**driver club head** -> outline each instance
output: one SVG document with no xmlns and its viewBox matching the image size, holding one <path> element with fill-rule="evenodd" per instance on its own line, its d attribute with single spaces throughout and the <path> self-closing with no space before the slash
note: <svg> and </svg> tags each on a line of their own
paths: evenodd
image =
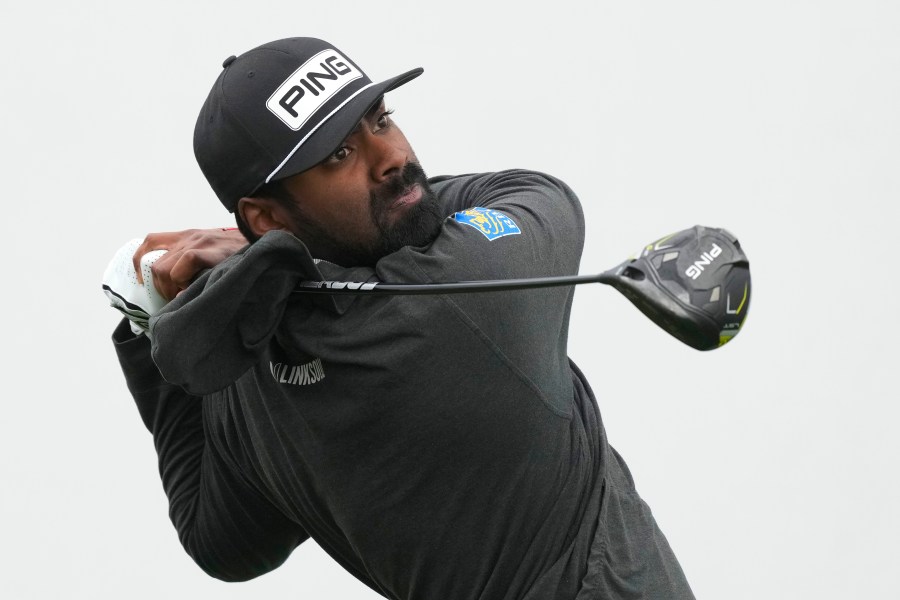
<svg viewBox="0 0 900 600">
<path fill-rule="evenodd" d="M 750 278 L 749 263 L 736 237 L 726 230 L 698 225 L 662 238 L 642 248 L 638 255 L 603 273 L 601 281 L 617 289 L 650 319 L 679 340 L 698 350 L 710 350 L 724 345 L 738 333 L 747 315 L 750 298 Z"/>
</svg>

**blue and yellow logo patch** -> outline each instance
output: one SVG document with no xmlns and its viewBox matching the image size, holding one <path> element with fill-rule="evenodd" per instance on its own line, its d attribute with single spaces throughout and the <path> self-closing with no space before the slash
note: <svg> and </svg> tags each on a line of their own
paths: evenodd
<svg viewBox="0 0 900 600">
<path fill-rule="evenodd" d="M 490 240 L 509 235 L 517 235 L 521 233 L 520 229 L 512 219 L 506 215 L 496 210 L 478 207 L 475 207 L 464 211 L 457 212 L 451 217 L 456 221 L 471 226 L 479 231 Z"/>
</svg>

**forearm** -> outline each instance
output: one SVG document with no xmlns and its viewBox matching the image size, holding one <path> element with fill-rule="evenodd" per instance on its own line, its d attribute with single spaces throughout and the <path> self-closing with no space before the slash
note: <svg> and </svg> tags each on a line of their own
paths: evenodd
<svg viewBox="0 0 900 600">
<path fill-rule="evenodd" d="M 202 398 L 191 395 L 163 380 L 150 357 L 150 344 L 145 335 L 135 337 L 124 320 L 113 336 L 120 363 L 144 424 L 152 434 L 159 460 L 159 469 L 164 489 L 169 501 L 169 513 L 183 547 L 201 568 L 213 577 L 229 581 L 250 579 L 276 568 L 287 558 L 293 549 L 308 537 L 301 527 L 289 521 L 244 480 L 239 473 L 211 448 L 204 430 Z"/>
</svg>

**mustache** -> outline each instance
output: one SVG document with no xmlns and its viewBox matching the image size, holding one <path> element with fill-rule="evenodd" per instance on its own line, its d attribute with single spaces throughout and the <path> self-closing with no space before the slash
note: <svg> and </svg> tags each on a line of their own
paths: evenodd
<svg viewBox="0 0 900 600">
<path fill-rule="evenodd" d="M 427 181 L 427 177 L 423 169 L 418 163 L 412 162 L 407 162 L 399 174 L 395 175 L 388 180 L 378 189 L 371 193 L 371 198 L 372 206 L 380 208 L 387 207 L 397 198 L 407 191 L 416 183 L 423 184 Z"/>
</svg>

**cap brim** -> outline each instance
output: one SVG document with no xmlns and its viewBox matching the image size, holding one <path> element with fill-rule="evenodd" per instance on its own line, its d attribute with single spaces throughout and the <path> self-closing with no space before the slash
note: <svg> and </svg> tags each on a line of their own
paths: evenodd
<svg viewBox="0 0 900 600">
<path fill-rule="evenodd" d="M 332 154 L 347 137 L 371 107 L 386 93 L 410 81 L 423 73 L 423 68 L 416 68 L 388 80 L 363 88 L 303 140 L 300 140 L 291 155 L 267 178 L 266 182 L 281 179 L 295 175 L 314 167 Z"/>
</svg>

